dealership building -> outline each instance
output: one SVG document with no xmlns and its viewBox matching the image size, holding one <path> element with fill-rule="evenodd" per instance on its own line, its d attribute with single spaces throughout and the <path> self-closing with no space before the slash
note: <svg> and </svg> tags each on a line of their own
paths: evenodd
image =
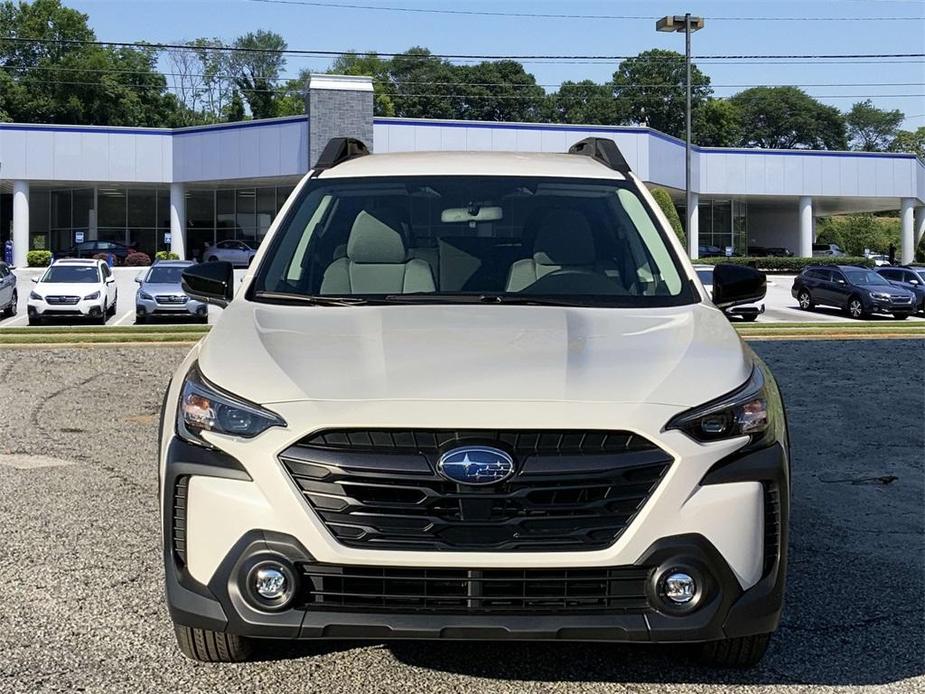
<svg viewBox="0 0 925 694">
<path fill-rule="evenodd" d="M 709 245 L 747 255 L 750 247 L 784 247 L 801 256 L 810 256 L 818 217 L 852 212 L 899 211 L 902 240 L 898 255 L 909 262 L 925 230 L 925 164 L 912 154 L 693 147 L 692 157 L 693 207 L 684 210 L 685 147 L 682 141 L 646 127 L 481 122 L 373 117 L 373 89 L 370 78 L 323 75 L 311 77 L 304 116 L 175 129 L 104 127 L 0 123 L 0 244 L 13 240 L 14 265 L 24 265 L 27 249 L 65 251 L 81 240 L 110 240 L 135 246 L 148 254 L 167 249 L 187 258 L 199 258 L 207 246 L 226 239 L 240 239 L 254 246 L 260 243 L 279 208 L 331 136 L 358 136 L 376 153 L 434 150 L 472 151 L 563 152 L 576 141 L 589 136 L 613 138 L 632 168 L 648 185 L 669 190 L 683 212 L 692 248 Z"/>
</svg>

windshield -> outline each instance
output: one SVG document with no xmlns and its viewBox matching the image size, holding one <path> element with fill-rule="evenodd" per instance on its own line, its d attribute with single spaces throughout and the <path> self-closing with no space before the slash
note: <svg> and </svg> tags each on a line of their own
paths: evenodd
<svg viewBox="0 0 925 694">
<path fill-rule="evenodd" d="M 889 285 L 889 282 L 876 272 L 857 269 L 859 270 L 845 270 L 845 273 L 850 283 L 857 285 Z"/>
<path fill-rule="evenodd" d="M 153 266 L 149 272 L 145 282 L 155 284 L 179 284 L 182 273 L 185 267 L 181 266 L 161 266 L 163 267 Z"/>
<path fill-rule="evenodd" d="M 267 301 L 352 297 L 337 305 L 353 305 L 367 301 L 414 303 L 481 301 L 630 306 L 660 306 L 690 303 L 697 300 L 657 222 L 631 183 L 607 180 L 512 177 L 432 176 L 425 177 L 312 180 L 273 238 L 250 293 L 251 299 Z"/>
<path fill-rule="evenodd" d="M 97 283 L 100 281 L 97 266 L 58 265 L 50 268 L 45 274 L 41 281 L 44 283 Z"/>
</svg>

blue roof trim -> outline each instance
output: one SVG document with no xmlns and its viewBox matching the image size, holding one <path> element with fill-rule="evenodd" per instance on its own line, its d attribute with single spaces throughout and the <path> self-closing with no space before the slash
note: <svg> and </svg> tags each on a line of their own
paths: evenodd
<svg viewBox="0 0 925 694">
<path fill-rule="evenodd" d="M 265 127 L 275 125 L 284 125 L 294 123 L 308 123 L 308 116 L 295 116 L 283 118 L 265 119 L 224 124 L 193 126 L 172 130 L 171 135 L 180 136 L 190 134 L 198 134 L 206 132 L 213 132 L 258 127 Z"/>
<path fill-rule="evenodd" d="M 685 141 L 653 129 L 642 126 L 630 127 L 591 125 L 514 123 L 475 121 L 463 121 L 402 119 L 381 117 L 374 119 L 374 125 L 385 125 L 514 130 L 557 132 L 565 131 L 631 134 L 645 134 L 660 140 L 683 147 Z M 895 159 L 917 159 L 917 155 L 910 153 L 878 152 L 863 152 L 797 149 L 788 150 L 753 148 L 715 148 L 692 145 L 691 150 L 705 154 L 760 154 L 764 155 L 848 157 Z"/>
</svg>

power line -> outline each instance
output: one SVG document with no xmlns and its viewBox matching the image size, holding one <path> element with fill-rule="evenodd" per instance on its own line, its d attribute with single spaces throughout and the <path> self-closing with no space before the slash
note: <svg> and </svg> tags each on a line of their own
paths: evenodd
<svg viewBox="0 0 925 694">
<path fill-rule="evenodd" d="M 654 21 L 659 17 L 647 15 L 574 14 L 511 12 L 399 7 L 348 3 L 321 2 L 310 0 L 248 0 L 252 2 L 286 5 L 305 6 L 333 9 L 360 10 L 424 14 L 435 14 L 461 16 L 477 16 L 523 18 L 558 19 L 623 20 L 634 21 Z M 735 17 L 709 16 L 705 18 L 711 21 L 760 21 L 764 22 L 823 21 L 851 22 L 856 21 L 868 22 L 873 21 L 923 21 L 922 17 L 879 16 L 873 17 L 847 17 L 834 15 L 827 17 L 803 17 L 791 16 L 777 17 L 741 16 Z"/>
<path fill-rule="evenodd" d="M 60 39 L 39 39 L 14 37 L 0 39 L 0 41 L 47 44 L 109 46 L 162 50 L 217 51 L 236 53 L 283 54 L 335 57 L 361 55 L 355 51 L 310 50 L 306 49 L 266 49 L 236 46 L 193 46 L 185 44 Z M 380 57 L 402 57 L 416 59 L 533 60 L 576 60 L 611 61 L 637 58 L 637 55 L 514 55 L 492 54 L 433 54 L 421 55 L 390 52 L 368 51 Z M 768 54 L 710 55 L 694 56 L 699 60 L 753 60 L 802 59 L 807 60 L 891 58 L 925 58 L 925 53 L 846 53 L 842 54 Z M 648 58 L 652 60 L 675 60 L 674 56 L 663 58 Z"/>
</svg>

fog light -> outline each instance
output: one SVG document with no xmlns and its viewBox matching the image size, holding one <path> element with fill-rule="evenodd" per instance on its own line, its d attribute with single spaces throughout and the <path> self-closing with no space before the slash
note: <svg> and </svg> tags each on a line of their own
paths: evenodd
<svg viewBox="0 0 925 694">
<path fill-rule="evenodd" d="M 683 572 L 673 572 L 664 579 L 664 596 L 672 602 L 680 605 L 689 603 L 695 597 L 697 589 L 696 583 L 693 577 Z"/>
<path fill-rule="evenodd" d="M 283 597 L 286 593 L 289 587 L 286 575 L 280 567 L 269 565 L 258 568 L 255 574 L 255 589 L 258 595 L 267 600 L 277 600 Z"/>
</svg>

